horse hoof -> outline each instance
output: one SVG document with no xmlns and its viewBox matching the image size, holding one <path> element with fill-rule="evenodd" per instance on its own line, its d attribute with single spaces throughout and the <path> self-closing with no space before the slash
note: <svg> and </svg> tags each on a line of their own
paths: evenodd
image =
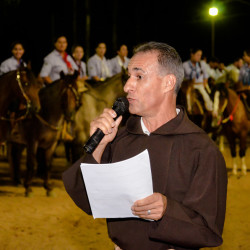
<svg viewBox="0 0 250 250">
<path fill-rule="evenodd" d="M 46 192 L 47 197 L 56 197 L 56 195 L 54 191 L 50 190 Z"/>
<path fill-rule="evenodd" d="M 31 198 L 35 195 L 34 194 L 31 190 L 31 192 L 25 192 L 25 197 L 30 198 Z"/>
<path fill-rule="evenodd" d="M 233 175 L 237 175 L 237 171 L 234 170 L 232 173 Z"/>
<path fill-rule="evenodd" d="M 19 187 L 23 186 L 21 180 L 14 180 L 13 184 L 15 187 Z"/>
<path fill-rule="evenodd" d="M 247 174 L 247 170 L 243 168 L 242 171 L 242 175 L 246 176 Z"/>
</svg>

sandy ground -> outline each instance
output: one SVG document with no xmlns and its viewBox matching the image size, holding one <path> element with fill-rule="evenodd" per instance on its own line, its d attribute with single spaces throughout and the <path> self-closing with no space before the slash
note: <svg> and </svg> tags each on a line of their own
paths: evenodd
<svg viewBox="0 0 250 250">
<path fill-rule="evenodd" d="M 98 249 L 109 250 L 113 249 L 113 245 L 108 236 L 105 221 L 104 219 L 94 219 L 90 216 L 85 215 L 73 202 L 66 193 L 61 178 L 61 174 L 68 166 L 63 154 L 63 149 L 58 146 L 57 155 L 62 157 L 55 157 L 53 161 L 53 173 L 52 178 L 55 185 L 55 191 L 56 197 L 46 197 L 46 193 L 42 186 L 42 182 L 38 179 L 34 179 L 34 196 L 31 198 L 24 198 L 24 188 L 11 186 L 8 164 L 1 155 L 0 159 L 0 250 L 24 249 L 41 250 L 39 249 L 68 250 L 91 250 Z M 231 176 L 231 172 L 232 164 L 227 145 L 223 154 L 224 154 L 228 169 L 229 178 L 228 189 L 228 197 L 225 227 L 223 235 L 224 241 L 223 245 L 217 248 L 210 248 L 208 249 L 237 250 L 250 250 L 250 201 L 249 197 L 250 183 L 250 170 L 247 176 Z M 250 169 L 250 154 L 248 150 L 247 159 L 248 168 Z"/>
</svg>

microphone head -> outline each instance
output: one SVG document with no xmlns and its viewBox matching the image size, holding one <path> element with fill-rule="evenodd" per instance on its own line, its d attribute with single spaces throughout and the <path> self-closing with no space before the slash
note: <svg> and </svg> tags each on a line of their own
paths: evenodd
<svg viewBox="0 0 250 250">
<path fill-rule="evenodd" d="M 129 105 L 129 103 L 126 97 L 121 97 L 117 98 L 117 99 L 113 105 L 112 109 L 116 112 L 117 116 L 117 117 L 124 114 L 124 113 L 128 111 Z"/>
</svg>

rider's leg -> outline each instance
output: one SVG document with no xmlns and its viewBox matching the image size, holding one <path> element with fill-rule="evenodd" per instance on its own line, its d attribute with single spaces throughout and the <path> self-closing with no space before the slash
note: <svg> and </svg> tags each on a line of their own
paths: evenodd
<svg viewBox="0 0 250 250">
<path fill-rule="evenodd" d="M 210 98 L 207 92 L 206 92 L 203 84 L 194 84 L 194 88 L 197 89 L 198 89 L 202 96 L 204 100 L 206 109 L 209 111 L 213 111 L 213 103 Z"/>
</svg>

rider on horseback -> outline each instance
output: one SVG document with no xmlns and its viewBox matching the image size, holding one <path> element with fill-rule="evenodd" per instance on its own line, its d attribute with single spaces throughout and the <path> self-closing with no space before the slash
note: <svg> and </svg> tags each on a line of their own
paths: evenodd
<svg viewBox="0 0 250 250">
<path fill-rule="evenodd" d="M 240 70 L 239 81 L 236 88 L 236 91 L 241 94 L 242 98 L 242 102 L 243 101 L 248 112 L 248 116 L 250 117 L 250 76 L 250 49 L 246 49 L 245 51 L 244 49 L 243 59 L 245 63 L 241 68 Z"/>
<path fill-rule="evenodd" d="M 200 63 L 201 58 L 202 54 L 202 50 L 200 49 L 191 49 L 191 51 L 190 60 L 187 61 L 183 63 L 184 71 L 184 79 L 188 81 L 191 81 L 194 88 L 198 90 L 201 94 L 204 100 L 206 109 L 209 111 L 213 111 L 213 103 L 210 98 L 206 90 L 205 89 L 207 82 L 208 76 L 205 68 L 203 64 Z M 187 93 L 187 101 L 188 111 L 192 112 L 191 111 L 191 106 L 190 95 L 191 94 Z"/>
</svg>

